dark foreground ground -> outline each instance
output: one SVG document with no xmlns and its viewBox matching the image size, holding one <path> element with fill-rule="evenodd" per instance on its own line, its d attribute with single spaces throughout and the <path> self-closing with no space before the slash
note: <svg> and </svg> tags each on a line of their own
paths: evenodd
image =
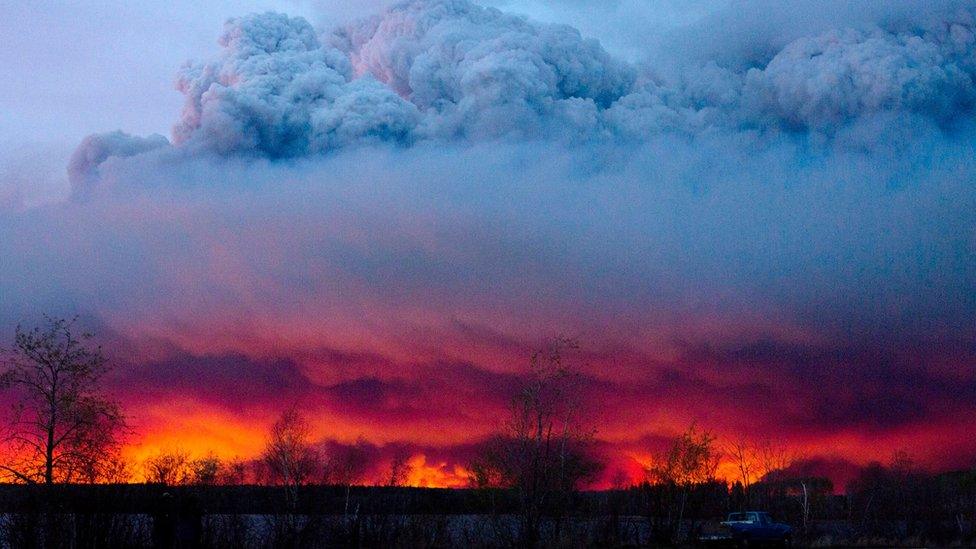
<svg viewBox="0 0 976 549">
<path fill-rule="evenodd" d="M 0 485 L 0 547 L 126 548 L 131 547 L 518 547 L 526 545 L 525 520 L 517 494 L 501 490 L 459 490 L 404 488 L 315 486 L 294 490 L 263 486 L 168 486 L 134 485 L 54 486 Z M 615 491 L 585 492 L 572 495 L 541 520 L 533 541 L 541 547 L 671 547 L 670 539 L 688 539 L 706 522 L 722 516 L 728 503 L 688 498 L 682 523 L 667 518 L 671 506 L 651 487 Z M 802 525 L 801 502 L 790 496 L 772 503 L 780 510 L 778 518 L 792 523 L 796 531 L 794 547 L 923 547 L 976 546 L 972 522 L 963 516 L 858 519 L 847 496 L 830 496 L 808 510 L 806 526 Z"/>
</svg>

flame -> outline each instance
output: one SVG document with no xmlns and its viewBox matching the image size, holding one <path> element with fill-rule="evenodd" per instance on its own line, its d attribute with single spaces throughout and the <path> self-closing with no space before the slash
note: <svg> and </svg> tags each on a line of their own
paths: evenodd
<svg viewBox="0 0 976 549">
<path fill-rule="evenodd" d="M 429 462 L 425 454 L 416 454 L 407 461 L 410 468 L 406 485 L 414 487 L 447 488 L 460 488 L 469 486 L 470 471 L 457 464 L 451 464 L 445 461 Z"/>
</svg>

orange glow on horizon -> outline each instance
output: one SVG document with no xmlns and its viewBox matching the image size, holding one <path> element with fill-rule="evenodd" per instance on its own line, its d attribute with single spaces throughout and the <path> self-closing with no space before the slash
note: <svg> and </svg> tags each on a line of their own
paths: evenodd
<svg viewBox="0 0 976 549">
<path fill-rule="evenodd" d="M 146 419 L 137 426 L 138 434 L 130 439 L 122 454 L 134 467 L 134 481 L 141 481 L 141 464 L 148 458 L 162 452 L 180 450 L 195 458 L 213 454 L 224 460 L 241 459 L 246 461 L 258 458 L 264 446 L 267 429 L 275 417 L 241 417 L 191 400 L 181 400 L 166 406 L 149 406 L 139 411 Z M 856 465 L 863 465 L 871 461 L 888 462 L 892 449 L 918 447 L 917 443 L 933 444 L 954 426 L 942 426 L 922 426 L 891 433 L 883 439 L 853 432 L 840 432 L 830 436 L 796 440 L 788 446 L 797 456 L 845 459 Z M 422 450 L 412 453 L 408 461 L 409 471 L 405 484 L 417 487 L 453 488 L 469 486 L 469 473 L 464 463 L 450 458 L 450 444 L 437 446 L 441 455 L 447 452 L 447 457 L 433 458 Z M 646 480 L 646 472 L 658 450 L 641 448 L 625 441 L 608 442 L 611 451 L 606 473 L 592 488 L 609 488 L 625 476 L 630 483 L 636 484 Z M 346 444 L 354 443 L 361 435 L 356 426 L 330 418 L 313 417 L 313 439 L 318 440 L 331 440 Z M 401 439 L 375 440 L 366 435 L 364 439 L 380 448 L 391 442 L 419 445 L 426 439 L 422 431 L 400 430 Z M 741 474 L 735 462 L 725 455 L 718 464 L 716 478 L 731 484 L 740 479 Z M 437 439 L 462 444 L 469 444 L 480 439 L 459 425 L 455 430 L 438 433 Z M 364 479 L 366 484 L 385 484 L 387 468 L 380 472 L 378 463 L 374 463 L 370 478 Z M 915 456 L 923 463 L 928 456 Z M 758 474 L 752 474 L 751 482 L 758 480 Z"/>
</svg>

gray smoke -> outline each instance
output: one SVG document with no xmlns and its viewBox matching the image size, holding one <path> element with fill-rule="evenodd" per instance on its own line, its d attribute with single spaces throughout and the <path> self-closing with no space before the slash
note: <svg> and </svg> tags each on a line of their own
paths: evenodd
<svg viewBox="0 0 976 549">
<path fill-rule="evenodd" d="M 180 145 L 199 147 L 222 154 L 251 153 L 272 157 L 297 156 L 328 151 L 350 143 L 373 139 L 400 140 L 409 138 L 418 118 L 416 108 L 371 78 L 354 79 L 349 59 L 334 48 L 322 46 L 312 27 L 303 19 L 269 13 L 229 20 L 219 42 L 223 49 L 218 59 L 206 64 L 185 66 L 179 75 L 178 88 L 186 97 L 183 115 L 174 130 L 175 142 Z"/>
<path fill-rule="evenodd" d="M 170 144 L 163 138 L 105 134 L 85 139 L 70 165 L 72 185 L 82 200 L 21 211 L 16 191 L 0 193 L 0 283 L 6 325 L 33 311 L 88 311 L 125 336 L 194 354 L 222 353 L 311 355 L 323 349 L 396 358 L 404 368 L 386 374 L 410 377 L 412 363 L 470 360 L 497 372 L 517 368 L 521 357 L 484 351 L 498 347 L 524 349 L 552 332 L 578 335 L 606 356 L 590 373 L 621 384 L 661 379 L 647 394 L 669 412 L 690 420 L 707 409 L 694 399 L 666 400 L 679 380 L 729 397 L 727 420 L 770 426 L 783 416 L 836 433 L 865 421 L 896 431 L 916 421 L 943 421 L 957 432 L 971 428 L 973 384 L 958 389 L 959 369 L 973 363 L 976 304 L 976 128 L 973 124 L 975 61 L 972 8 L 945 3 L 914 11 L 892 3 L 847 3 L 835 13 L 816 15 L 816 3 L 800 2 L 801 20 L 787 24 L 775 1 L 736 2 L 741 17 L 726 12 L 705 18 L 667 63 L 623 61 L 568 26 L 542 24 L 465 2 L 423 0 L 396 5 L 376 17 L 322 33 L 302 20 L 272 13 L 229 20 L 216 58 L 179 72 L 186 105 Z M 744 382 L 785 404 L 744 417 L 731 413 L 748 399 L 732 398 Z M 308 359 L 307 374 L 318 380 L 361 379 L 367 372 Z M 846 389 L 845 406 L 824 400 L 824 386 Z M 857 391 L 868 385 L 889 400 L 887 409 Z M 932 399 L 915 403 L 917 379 L 924 379 Z M 644 397 L 615 417 L 647 412 Z M 687 363 L 674 358 L 699 349 Z"/>
<path fill-rule="evenodd" d="M 792 40 L 761 67 L 747 67 L 739 63 L 693 62 L 664 76 L 649 66 L 637 67 L 611 56 L 597 42 L 564 25 L 541 24 L 462 0 L 416 0 L 395 5 L 380 15 L 338 29 L 321 38 L 304 19 L 269 13 L 229 20 L 220 39 L 221 53 L 215 60 L 182 68 L 177 85 L 186 98 L 183 114 L 173 133 L 176 147 L 225 155 L 239 154 L 278 158 L 323 154 L 353 145 L 387 142 L 408 146 L 421 140 L 479 140 L 503 138 L 551 138 L 563 140 L 645 139 L 665 131 L 693 136 L 706 132 L 743 130 L 836 133 L 853 124 L 887 115 L 919 116 L 945 128 L 970 117 L 976 94 L 972 11 L 945 8 L 941 15 L 929 13 L 915 25 L 906 25 L 904 15 L 858 29 L 838 29 Z M 130 141 L 119 133 L 89 138 L 80 146 L 71 167 L 74 188 L 92 184 L 99 163 L 111 156 L 126 156 L 164 145 L 157 137 Z"/>
<path fill-rule="evenodd" d="M 100 165 L 112 158 L 125 158 L 138 155 L 152 150 L 168 146 L 170 142 L 164 137 L 157 134 L 146 137 L 133 136 L 120 131 L 101 134 L 94 134 L 85 138 L 72 155 L 69 161 L 68 170 L 69 181 L 76 196 L 90 193 L 100 180 Z"/>
<path fill-rule="evenodd" d="M 631 90 L 636 76 L 632 68 L 612 58 L 596 41 L 583 39 L 577 30 L 567 26 L 539 24 L 489 8 L 482 8 L 463 0 L 426 0 L 396 5 L 384 14 L 335 32 L 331 41 L 350 57 L 358 73 L 371 74 L 414 104 L 426 114 L 421 133 L 433 137 L 495 137 L 508 134 L 533 135 L 549 124 L 570 125 L 586 121 L 600 109 L 606 108 Z"/>
</svg>

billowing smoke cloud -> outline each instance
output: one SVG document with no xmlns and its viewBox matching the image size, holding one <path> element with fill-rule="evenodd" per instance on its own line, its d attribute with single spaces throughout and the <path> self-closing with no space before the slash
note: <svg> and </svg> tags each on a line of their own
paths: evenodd
<svg viewBox="0 0 976 549">
<path fill-rule="evenodd" d="M 947 21 L 932 31 L 920 34 L 893 34 L 879 29 L 871 32 L 832 31 L 817 37 L 799 39 L 777 54 L 763 70 L 753 69 L 746 74 L 744 101 L 755 105 L 756 111 L 768 114 L 786 123 L 815 128 L 829 128 L 863 115 L 887 111 L 919 113 L 946 124 L 961 114 L 968 113 L 976 99 L 973 77 L 975 68 L 973 22 L 971 15 L 967 11 L 956 21 Z"/>
<path fill-rule="evenodd" d="M 595 40 L 584 40 L 576 30 L 566 26 L 538 24 L 488 8 L 480 8 L 464 0 L 402 3 L 390 9 L 384 15 L 338 31 L 332 41 L 351 58 L 357 72 L 372 74 L 427 114 L 422 131 L 427 135 L 449 137 L 459 136 L 490 137 L 511 133 L 524 134 L 552 118 L 564 123 L 580 122 L 629 92 L 636 77 L 632 68 L 610 57 Z"/>
<path fill-rule="evenodd" d="M 173 131 L 176 145 L 223 154 L 251 154 L 273 158 L 306 156 L 379 141 L 410 145 L 421 140 L 550 137 L 591 140 L 619 136 L 640 141 L 662 132 L 736 131 L 743 128 L 834 131 L 852 121 L 879 114 L 920 115 L 945 126 L 970 113 L 976 92 L 972 11 L 943 9 L 944 18 L 928 17 L 907 29 L 902 18 L 884 22 L 893 28 L 837 29 L 793 40 L 761 67 L 744 68 L 734 63 L 694 63 L 668 78 L 657 77 L 652 66 L 639 69 L 606 53 L 598 44 L 569 26 L 540 24 L 461 0 L 420 0 L 392 6 L 382 14 L 319 36 L 305 20 L 272 13 L 229 20 L 220 39 L 221 55 L 211 62 L 183 67 L 177 85 L 186 98 L 183 115 Z M 161 144 L 157 139 L 126 144 L 120 134 L 89 138 L 72 161 L 73 184 L 77 188 L 115 150 L 123 157 Z"/>
<path fill-rule="evenodd" d="M 186 398 L 221 412 L 267 421 L 284 400 L 321 412 L 319 430 L 347 444 L 361 434 L 379 444 L 456 445 L 477 441 L 504 412 L 505 397 L 531 349 L 547 334 L 579 335 L 585 347 L 592 414 L 606 443 L 634 451 L 646 437 L 672 432 L 696 419 L 727 432 L 760 429 L 831 457 L 878 458 L 879 444 L 924 446 L 972 424 L 976 300 L 976 129 L 972 125 L 976 65 L 972 13 L 947 4 L 916 17 L 900 8 L 865 7 L 854 28 L 818 26 L 811 36 L 791 30 L 775 52 L 743 46 L 735 29 L 719 31 L 738 58 L 705 59 L 676 50 L 677 68 L 620 60 L 568 26 L 543 24 L 465 2 L 422 0 L 400 4 L 372 18 L 321 34 L 303 20 L 272 13 L 229 20 L 216 59 L 181 69 L 178 85 L 187 102 L 170 144 L 163 137 L 137 138 L 118 133 L 90 137 L 78 148 L 69 171 L 78 200 L 0 216 L 0 280 L 5 324 L 38 309 L 74 308 L 94 318 L 125 347 L 122 385 L 158 427 L 170 418 L 153 401 Z M 923 457 L 947 466 L 976 452 L 963 443 L 950 459 L 935 450 Z"/>
<path fill-rule="evenodd" d="M 219 42 L 223 49 L 219 60 L 203 65 L 189 65 L 181 71 L 178 86 L 187 99 L 181 121 L 173 131 L 178 144 L 195 144 L 220 153 L 253 152 L 271 157 L 298 156 L 325 151 L 369 138 L 400 140 L 408 138 L 418 116 L 414 106 L 400 98 L 389 89 L 368 78 L 352 80 L 352 69 L 349 59 L 333 48 L 323 47 L 311 26 L 304 19 L 270 13 L 229 20 Z"/>
</svg>

